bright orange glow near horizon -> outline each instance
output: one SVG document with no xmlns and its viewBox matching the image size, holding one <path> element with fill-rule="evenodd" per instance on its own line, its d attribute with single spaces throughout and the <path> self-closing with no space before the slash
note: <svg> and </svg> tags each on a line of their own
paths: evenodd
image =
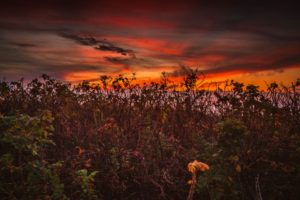
<svg viewBox="0 0 300 200">
<path fill-rule="evenodd" d="M 201 89 L 214 89 L 218 86 L 223 87 L 225 82 L 233 80 L 244 83 L 246 87 L 246 85 L 253 84 L 259 87 L 260 90 L 266 90 L 268 84 L 275 82 L 283 85 L 288 86 L 295 82 L 299 78 L 298 73 L 299 72 L 297 68 L 289 69 L 284 72 L 263 71 L 255 74 L 251 73 L 247 73 L 235 72 L 218 74 L 217 76 L 211 76 L 199 75 L 199 80 L 202 85 L 199 85 Z M 147 72 L 132 73 L 128 70 L 124 70 L 123 73 L 115 74 L 110 77 L 114 78 L 122 75 L 128 78 L 132 78 L 134 73 L 137 79 L 132 83 L 141 85 L 144 84 L 148 84 L 152 82 L 156 82 L 159 83 L 162 79 L 162 73 L 154 72 Z M 64 79 L 65 80 L 73 84 L 77 84 L 82 82 L 84 80 L 90 81 L 92 83 L 100 83 L 100 77 L 107 74 L 96 73 L 94 72 L 84 71 L 78 72 L 65 74 Z M 185 76 L 176 77 L 168 76 L 170 83 L 178 84 L 183 82 Z M 285 79 L 282 78 L 284 74 Z M 165 72 L 168 74 L 168 72 L 164 71 Z"/>
</svg>

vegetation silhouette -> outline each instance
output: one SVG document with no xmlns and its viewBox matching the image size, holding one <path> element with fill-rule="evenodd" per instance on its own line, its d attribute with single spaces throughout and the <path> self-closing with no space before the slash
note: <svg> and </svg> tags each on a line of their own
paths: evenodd
<svg viewBox="0 0 300 200">
<path fill-rule="evenodd" d="M 300 112 L 299 79 L 288 87 L 272 83 L 268 85 L 268 90 L 262 93 L 256 85 L 245 86 L 240 82 L 230 81 L 213 91 L 201 89 L 202 80 L 193 69 L 180 85 L 180 89 L 164 75 L 160 82 L 140 85 L 134 83 L 135 77 L 130 78 L 122 76 L 115 77 L 101 76 L 99 84 L 91 84 L 86 81 L 76 85 L 61 82 L 45 75 L 26 84 L 22 81 L 0 82 L 0 199 L 186 199 L 190 188 L 187 183 L 193 171 L 186 169 L 187 164 L 194 160 L 200 160 L 209 166 L 209 170 L 201 172 L 197 177 L 193 174 L 193 183 L 192 196 L 197 199 L 299 199 L 300 171 Z"/>
</svg>

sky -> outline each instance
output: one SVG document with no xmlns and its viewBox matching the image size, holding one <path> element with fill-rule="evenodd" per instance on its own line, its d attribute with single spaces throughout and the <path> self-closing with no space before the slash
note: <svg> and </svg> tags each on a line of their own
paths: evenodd
<svg viewBox="0 0 300 200">
<path fill-rule="evenodd" d="M 190 1 L 117 1 L 87 0 L 83 1 L 69 0 L 23 0 L 10 0 L 0 2 L 0 78 L 5 80 L 28 79 L 35 78 L 45 73 L 63 81 L 78 82 L 84 80 L 96 80 L 102 75 L 116 76 L 120 74 L 129 75 L 136 72 L 137 78 L 144 80 L 157 80 L 164 71 L 169 77 L 180 77 L 184 74 L 186 67 L 197 69 L 204 74 L 206 82 L 220 82 L 229 79 L 251 83 L 263 86 L 266 82 L 276 81 L 284 84 L 288 84 L 300 77 L 300 15 L 299 8 L 294 4 L 287 1 L 237 1 L 233 0 L 219 1 L 206 0 Z"/>
</svg>

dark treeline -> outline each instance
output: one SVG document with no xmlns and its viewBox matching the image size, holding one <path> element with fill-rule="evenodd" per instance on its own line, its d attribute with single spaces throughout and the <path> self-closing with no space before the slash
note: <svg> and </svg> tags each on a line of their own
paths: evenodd
<svg viewBox="0 0 300 200">
<path fill-rule="evenodd" d="M 191 176 L 187 170 L 187 164 L 196 159 L 206 163 L 210 166 L 209 170 L 198 174 L 194 199 L 250 199 L 299 199 L 300 175 L 300 109 L 299 80 L 289 86 L 284 86 L 273 83 L 269 84 L 267 91 L 261 92 L 257 86 L 251 85 L 245 86 L 241 83 L 232 81 L 213 91 L 202 90 L 198 89 L 198 74 L 190 73 L 183 81 L 179 91 L 165 76 L 160 82 L 142 85 L 133 84 L 134 80 L 121 76 L 116 78 L 102 77 L 98 86 L 83 82 L 77 85 L 72 85 L 58 81 L 45 75 L 26 84 L 21 81 L 11 82 L 0 81 L 0 199 L 178 199 L 186 199 L 190 187 L 187 183 Z"/>
</svg>

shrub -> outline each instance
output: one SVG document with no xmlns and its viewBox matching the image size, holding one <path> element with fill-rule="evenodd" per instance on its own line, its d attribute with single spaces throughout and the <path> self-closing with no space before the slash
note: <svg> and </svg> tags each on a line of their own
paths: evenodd
<svg viewBox="0 0 300 200">
<path fill-rule="evenodd" d="M 116 78 L 102 77 L 99 84 L 84 82 L 77 85 L 71 85 L 53 79 L 45 75 L 26 84 L 21 81 L 9 82 L 0 82 L 0 152 L 1 159 L 0 194 L 3 199 L 157 199 L 185 199 L 188 195 L 190 175 L 185 166 L 192 160 L 201 160 L 211 167 L 207 172 L 199 174 L 195 191 L 194 198 L 213 199 L 298 199 L 300 151 L 300 115 L 299 86 L 298 82 L 288 87 L 272 83 L 264 93 L 257 86 L 251 85 L 245 86 L 241 83 L 233 81 L 214 91 L 204 90 L 198 76 L 193 70 L 182 84 L 175 85 L 165 75 L 160 82 L 141 85 L 135 84 L 135 77 L 129 78 L 122 76 Z"/>
</svg>

